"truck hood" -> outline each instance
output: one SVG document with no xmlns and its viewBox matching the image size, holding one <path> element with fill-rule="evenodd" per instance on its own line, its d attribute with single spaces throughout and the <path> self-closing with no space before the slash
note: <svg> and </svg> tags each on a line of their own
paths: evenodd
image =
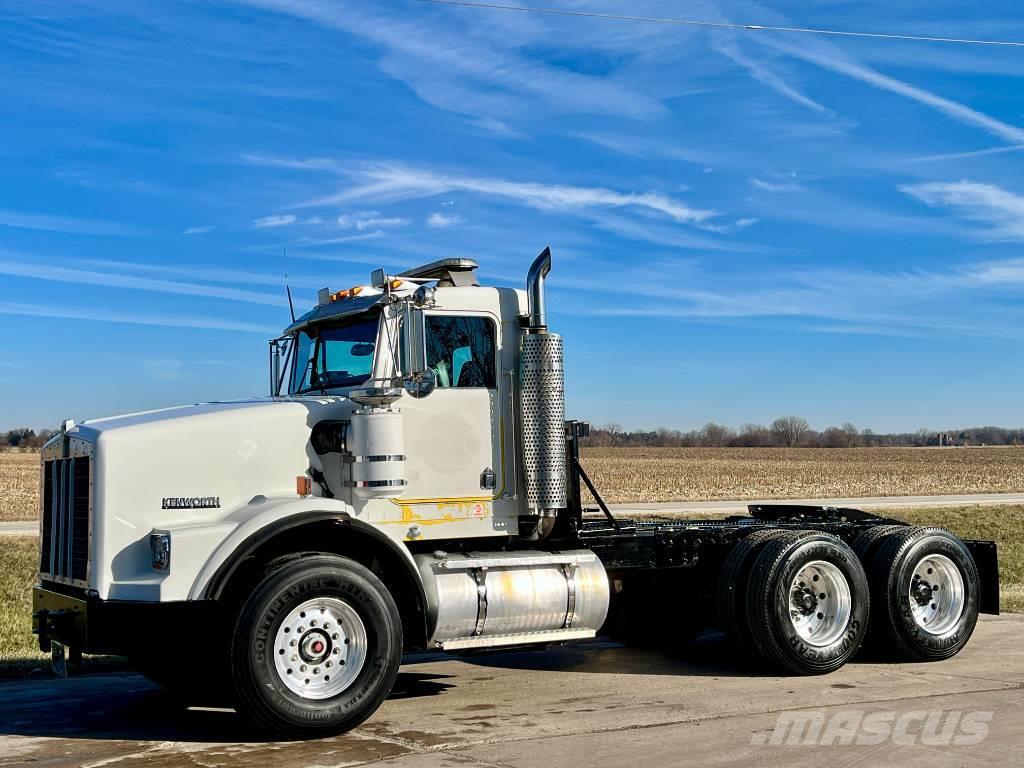
<svg viewBox="0 0 1024 768">
<path fill-rule="evenodd" d="M 286 397 L 264 397 L 183 405 L 87 420 L 73 427 L 72 433 L 83 439 L 94 440 L 101 434 L 109 431 L 160 425 L 164 425 L 174 429 L 188 426 L 181 421 L 202 418 L 207 421 L 228 416 L 248 416 L 257 420 L 272 413 L 269 409 L 285 408 L 296 413 L 312 413 L 346 400 L 346 398 L 325 396 L 300 398 Z"/>
<path fill-rule="evenodd" d="M 291 398 L 287 397 L 198 404 L 87 421 L 68 430 L 67 435 L 92 443 L 92 585 L 102 596 L 112 599 L 138 599 L 146 585 L 157 582 L 150 565 L 149 532 L 158 527 L 223 525 L 232 527 L 258 512 L 264 502 L 278 498 L 296 499 L 296 477 L 307 476 L 310 470 L 322 469 L 321 459 L 312 449 L 309 436 L 314 425 L 325 419 L 348 419 L 353 403 L 345 397 Z M 200 545 L 194 542 L 176 554 L 180 561 Z"/>
</svg>

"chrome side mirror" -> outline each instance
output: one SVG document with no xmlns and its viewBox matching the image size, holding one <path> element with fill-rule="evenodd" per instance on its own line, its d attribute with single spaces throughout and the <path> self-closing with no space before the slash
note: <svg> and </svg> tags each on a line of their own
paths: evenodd
<svg viewBox="0 0 1024 768">
<path fill-rule="evenodd" d="M 427 396 L 436 388 L 436 375 L 432 369 L 427 369 L 414 373 L 407 374 L 403 380 L 403 385 L 406 392 L 413 398 L 422 398 Z"/>
<path fill-rule="evenodd" d="M 426 365 L 425 325 L 424 314 L 417 301 L 413 300 L 406 300 L 402 308 L 402 317 L 404 368 L 400 373 L 405 391 L 414 398 L 426 397 L 435 389 L 437 381 L 435 372 Z"/>
<path fill-rule="evenodd" d="M 426 368 L 425 337 L 425 326 L 423 312 L 410 301 L 406 300 L 402 308 L 402 326 L 404 341 L 404 370 L 400 371 L 404 375 L 420 373 Z"/>
</svg>

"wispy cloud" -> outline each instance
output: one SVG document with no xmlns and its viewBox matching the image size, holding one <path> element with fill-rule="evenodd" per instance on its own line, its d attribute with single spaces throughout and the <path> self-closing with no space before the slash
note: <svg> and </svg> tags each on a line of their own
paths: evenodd
<svg viewBox="0 0 1024 768">
<path fill-rule="evenodd" d="M 739 47 L 733 42 L 718 40 L 712 44 L 712 48 L 746 69 L 753 78 L 793 102 L 821 114 L 832 114 L 831 110 L 803 94 L 765 66 L 740 51 Z"/>
<path fill-rule="evenodd" d="M 406 226 L 410 223 L 409 219 L 398 217 L 387 217 L 376 211 L 361 211 L 339 215 L 336 220 L 337 226 L 342 229 L 354 229 L 358 231 L 400 227 Z"/>
<path fill-rule="evenodd" d="M 135 228 L 117 222 L 33 213 L 0 208 L 0 226 L 77 234 L 109 236 L 123 236 L 140 234 Z"/>
<path fill-rule="evenodd" d="M 986 301 L 992 295 L 1016 295 L 1024 284 L 1024 259 L 1008 259 L 939 270 L 886 271 L 827 269 L 774 270 L 754 275 L 736 275 L 722 280 L 687 269 L 683 280 L 656 279 L 674 275 L 672 265 L 629 267 L 611 273 L 597 267 L 573 281 L 573 289 L 586 288 L 589 292 L 612 293 L 619 299 L 614 302 L 579 301 L 574 292 L 557 295 L 560 310 L 571 314 L 613 316 L 662 317 L 722 323 L 763 318 L 806 321 L 800 328 L 822 332 L 911 336 L 950 334 L 1020 339 L 1024 313 L 1019 308 Z"/>
<path fill-rule="evenodd" d="M 505 122 L 489 116 L 485 116 L 472 121 L 473 124 L 485 132 L 499 137 L 513 139 L 521 139 L 525 138 L 525 134 L 512 128 Z"/>
<path fill-rule="evenodd" d="M 426 218 L 426 223 L 429 228 L 436 229 L 442 229 L 454 226 L 463 222 L 462 216 L 446 214 L 439 212 L 433 212 Z"/>
<path fill-rule="evenodd" d="M 39 258 L 23 255 L 19 261 L 0 261 L 0 274 L 61 283 L 108 287 L 123 290 L 140 290 L 172 294 L 223 299 L 227 300 L 276 306 L 287 305 L 287 300 L 281 296 L 235 288 L 205 285 L 176 281 L 156 279 L 132 275 L 85 270 L 39 263 Z M 7 251 L 0 251 L 0 255 L 13 256 L 18 255 Z"/>
<path fill-rule="evenodd" d="M 986 225 L 986 234 L 994 239 L 1011 240 L 1024 240 L 1024 197 L 992 184 L 963 180 L 956 182 L 933 182 L 901 186 L 902 190 L 931 206 L 953 208 L 969 219 Z"/>
<path fill-rule="evenodd" d="M 1003 146 L 970 151 L 931 155 L 911 158 L 909 162 L 917 162 L 921 163 L 934 162 L 942 162 L 966 159 L 1017 152 L 1024 150 L 1024 144 L 1019 145 Z"/>
<path fill-rule="evenodd" d="M 1005 122 L 955 101 L 887 75 L 860 63 L 831 47 L 821 45 L 795 46 L 765 37 L 760 39 L 763 43 L 786 53 L 791 56 L 814 64 L 824 69 L 844 75 L 879 89 L 899 95 L 931 108 L 959 122 L 979 128 L 1002 139 L 1018 144 L 1024 143 L 1024 129 Z"/>
<path fill-rule="evenodd" d="M 362 183 L 329 195 L 301 203 L 299 207 L 318 207 L 362 201 L 395 201 L 429 197 L 459 191 L 514 200 L 528 206 L 547 211 L 576 212 L 599 208 L 638 208 L 663 214 L 675 222 L 701 226 L 717 215 L 717 211 L 694 208 L 668 195 L 658 192 L 622 192 L 600 187 L 587 187 L 529 182 L 441 173 L 399 165 L 376 165 L 352 173 Z"/>
<path fill-rule="evenodd" d="M 747 180 L 750 185 L 760 190 L 774 193 L 787 192 L 795 192 L 802 191 L 805 187 L 794 181 L 772 182 L 753 177 Z"/>
<path fill-rule="evenodd" d="M 614 77 L 588 74 L 545 62 L 521 51 L 537 34 L 506 35 L 507 25 L 521 21 L 498 17 L 456 17 L 431 13 L 414 14 L 376 2 L 333 2 L 329 0 L 244 0 L 248 5 L 290 15 L 330 29 L 339 30 L 362 38 L 381 48 L 380 68 L 387 74 L 406 83 L 424 101 L 443 110 L 489 119 L 522 114 L 530 104 L 542 104 L 547 111 L 596 113 L 648 118 L 668 113 L 660 99 Z"/>
<path fill-rule="evenodd" d="M 175 313 L 171 315 L 152 314 L 135 312 L 127 313 L 104 309 L 100 311 L 63 306 L 0 302 L 0 314 L 79 320 L 177 328 L 192 328 L 209 330 L 253 333 L 267 336 L 279 333 L 279 328 L 224 319 Z"/>
<path fill-rule="evenodd" d="M 215 230 L 215 226 L 209 225 L 204 225 L 200 226 L 194 226 L 186 228 L 182 233 L 184 235 L 197 235 L 209 233 Z"/>
<path fill-rule="evenodd" d="M 253 225 L 254 229 L 273 228 L 290 225 L 296 222 L 297 218 L 294 214 L 280 214 L 276 215 L 270 215 L 254 220 Z"/>
<path fill-rule="evenodd" d="M 316 171 L 339 174 L 344 172 L 344 168 L 333 159 L 320 157 L 304 158 L 295 158 L 253 153 L 247 153 L 240 156 L 244 162 L 254 165 L 305 171 Z"/>
<path fill-rule="evenodd" d="M 681 143 L 631 136 L 610 135 L 588 131 L 575 131 L 571 135 L 617 153 L 631 157 L 661 157 L 689 163 L 705 165 L 709 162 L 721 162 L 721 155 L 702 148 L 698 150 Z"/>
</svg>

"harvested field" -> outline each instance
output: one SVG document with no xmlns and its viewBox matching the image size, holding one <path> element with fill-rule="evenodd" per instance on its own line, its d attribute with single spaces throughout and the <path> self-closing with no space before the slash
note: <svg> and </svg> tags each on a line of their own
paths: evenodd
<svg viewBox="0 0 1024 768">
<path fill-rule="evenodd" d="M 39 502 L 39 453 L 30 452 L 0 451 L 0 521 L 30 520 L 36 519 Z"/>
<path fill-rule="evenodd" d="M 1024 491 L 1024 447 L 932 449 L 910 448 L 816 449 L 593 448 L 584 450 L 581 459 L 586 470 L 609 503 L 722 500 L 966 494 Z"/>
<path fill-rule="evenodd" d="M 610 503 L 747 499 L 766 499 L 957 494 L 995 492 L 1024 492 L 1024 448 L 995 447 L 950 449 L 886 448 L 858 449 L 810 449 L 598 448 L 584 450 L 582 460 L 588 473 Z M 38 453 L 0 452 L 0 521 L 35 520 L 38 507 Z"/>
</svg>

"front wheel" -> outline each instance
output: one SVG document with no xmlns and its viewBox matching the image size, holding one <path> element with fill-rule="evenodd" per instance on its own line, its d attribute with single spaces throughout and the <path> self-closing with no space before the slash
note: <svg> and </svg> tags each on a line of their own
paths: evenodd
<svg viewBox="0 0 1024 768">
<path fill-rule="evenodd" d="M 402 627 L 396 604 L 382 582 L 369 569 L 350 559 L 325 553 L 293 557 L 269 569 L 241 610 L 233 640 L 231 662 L 240 709 L 261 727 L 289 737 L 325 736 L 347 731 L 363 722 L 383 703 L 394 684 L 402 654 Z"/>
</svg>

